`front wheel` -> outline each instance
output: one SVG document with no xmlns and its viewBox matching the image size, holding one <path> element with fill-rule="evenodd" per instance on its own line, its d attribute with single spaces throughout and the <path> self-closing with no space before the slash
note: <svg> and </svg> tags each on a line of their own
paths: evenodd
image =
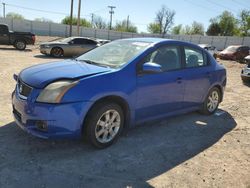
<svg viewBox="0 0 250 188">
<path fill-rule="evenodd" d="M 220 90 L 216 87 L 215 87 L 210 90 L 208 95 L 207 95 L 206 99 L 203 104 L 202 109 L 200 112 L 204 114 L 205 114 L 209 115 L 214 113 L 218 108 L 218 106 L 221 100 L 221 94 Z"/>
<path fill-rule="evenodd" d="M 85 131 L 86 131 L 87 140 L 93 145 L 98 148 L 104 148 L 109 146 L 115 142 L 119 136 L 123 128 L 124 124 L 124 114 L 122 108 L 118 105 L 114 103 L 103 103 L 95 106 L 91 111 L 87 118 L 86 123 L 86 127 Z"/>
<path fill-rule="evenodd" d="M 52 56 L 58 58 L 62 57 L 64 53 L 62 48 L 58 47 L 54 47 L 53 49 L 52 47 L 51 54 Z"/>
</svg>

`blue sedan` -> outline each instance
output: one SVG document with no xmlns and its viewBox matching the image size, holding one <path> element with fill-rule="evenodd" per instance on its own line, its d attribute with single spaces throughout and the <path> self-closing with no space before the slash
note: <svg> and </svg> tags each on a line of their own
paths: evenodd
<svg viewBox="0 0 250 188">
<path fill-rule="evenodd" d="M 104 148 L 114 143 L 125 128 L 148 121 L 198 110 L 204 114 L 213 114 L 222 100 L 226 82 L 226 72 L 224 67 L 218 64 L 212 56 L 205 50 L 196 45 L 186 42 L 156 38 L 135 38 L 115 41 L 92 50 L 75 59 L 37 65 L 23 70 L 18 75 L 14 75 L 17 84 L 12 96 L 13 114 L 17 125 L 30 134 L 43 138 L 77 138 L 86 137 L 89 142 L 99 148 Z"/>
</svg>

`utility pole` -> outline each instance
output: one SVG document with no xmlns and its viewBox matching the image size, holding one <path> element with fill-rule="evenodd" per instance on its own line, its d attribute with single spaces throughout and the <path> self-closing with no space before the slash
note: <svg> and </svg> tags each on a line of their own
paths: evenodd
<svg viewBox="0 0 250 188">
<path fill-rule="evenodd" d="M 93 28 L 94 15 L 94 13 L 91 13 L 91 25 Z"/>
<path fill-rule="evenodd" d="M 109 10 L 110 16 L 110 31 L 112 28 L 112 16 L 114 13 L 113 9 L 117 7 L 114 6 L 108 6 L 109 9 L 110 7 L 110 12 Z"/>
<path fill-rule="evenodd" d="M 80 18 L 81 4 L 81 0 L 79 0 L 78 5 L 78 13 L 77 26 L 77 35 L 80 36 L 80 27 L 79 29 L 80 25 Z"/>
<path fill-rule="evenodd" d="M 69 35 L 71 38 L 72 34 L 72 26 L 73 12 L 73 0 L 71 0 L 71 4 L 70 17 L 70 28 Z"/>
<path fill-rule="evenodd" d="M 5 18 L 6 17 L 5 14 L 5 5 L 7 4 L 3 3 L 2 2 L 3 6 L 3 17 Z"/>
<path fill-rule="evenodd" d="M 129 25 L 129 14 L 127 17 L 127 25 L 126 23 L 127 27 L 127 31 L 128 31 Z"/>
</svg>

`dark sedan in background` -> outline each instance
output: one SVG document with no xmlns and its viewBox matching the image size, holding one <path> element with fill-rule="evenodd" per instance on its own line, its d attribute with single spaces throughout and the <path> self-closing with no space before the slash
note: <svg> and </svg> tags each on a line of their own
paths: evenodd
<svg viewBox="0 0 250 188">
<path fill-rule="evenodd" d="M 109 42 L 109 40 L 98 39 L 83 37 L 71 37 L 60 40 L 58 40 L 50 42 L 42 43 L 40 46 L 40 51 L 42 54 L 49 55 L 56 57 L 71 56 L 77 56 L 82 54 L 92 49 L 102 45 Z"/>
<path fill-rule="evenodd" d="M 218 56 L 220 59 L 229 60 L 239 61 L 243 61 L 245 57 L 249 55 L 249 53 L 250 47 L 241 45 L 235 45 L 233 46 L 229 46 L 218 54 Z"/>
<path fill-rule="evenodd" d="M 241 77 L 243 82 L 246 82 L 250 83 L 250 63 L 248 63 L 243 69 L 241 73 Z"/>
</svg>

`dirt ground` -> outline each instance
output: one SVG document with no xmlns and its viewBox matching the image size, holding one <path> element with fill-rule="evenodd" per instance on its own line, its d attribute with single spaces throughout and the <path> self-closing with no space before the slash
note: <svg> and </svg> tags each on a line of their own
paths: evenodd
<svg viewBox="0 0 250 188">
<path fill-rule="evenodd" d="M 195 112 L 143 125 L 129 130 L 127 134 L 122 136 L 115 145 L 103 150 L 97 150 L 82 141 L 74 141 L 62 140 L 56 141 L 42 140 L 29 135 L 16 126 L 13 121 L 10 96 L 15 84 L 12 75 L 29 66 L 50 61 L 56 61 L 56 59 L 45 57 L 39 53 L 38 46 L 31 46 L 24 52 L 16 51 L 10 46 L 0 46 L 0 156 L 0 187 L 4 188 L 13 187 L 51 187 L 55 188 L 70 187 L 161 187 L 230 187 L 239 188 L 243 187 L 250 188 L 250 87 L 241 83 L 240 72 L 244 65 L 235 62 L 221 61 L 227 69 L 228 81 L 224 99 L 217 114 L 210 116 L 205 116 Z M 51 38 L 41 37 L 37 41 L 52 40 Z"/>
</svg>

